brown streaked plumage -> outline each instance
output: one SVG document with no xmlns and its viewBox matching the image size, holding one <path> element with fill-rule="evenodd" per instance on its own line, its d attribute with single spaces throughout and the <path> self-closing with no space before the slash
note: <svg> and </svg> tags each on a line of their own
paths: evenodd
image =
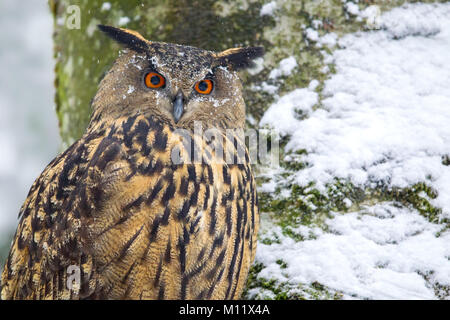
<svg viewBox="0 0 450 320">
<path fill-rule="evenodd" d="M 89 126 L 84 136 L 51 162 L 32 186 L 20 212 L 20 220 L 2 276 L 1 299 L 235 299 L 240 297 L 255 252 L 259 220 L 256 187 L 247 152 L 241 136 L 237 134 L 245 126 L 245 109 L 240 81 L 235 70 L 249 66 L 252 59 L 262 55 L 262 48 L 242 48 L 216 53 L 191 47 L 147 41 L 136 31 L 100 26 L 101 30 L 128 47 L 119 57 L 101 83 L 92 104 L 93 112 Z M 149 89 L 143 80 L 149 69 L 163 76 L 166 82 L 162 88 Z M 204 78 L 212 79 L 215 87 L 209 95 L 201 95 L 192 88 Z M 216 128 L 216 139 L 206 140 L 194 130 L 199 122 L 204 130 Z M 72 267 L 81 269 L 80 283 L 69 289 Z M 200 150 L 200 161 L 193 161 L 193 145 Z M 231 163 L 222 160 L 218 147 L 235 162 Z M 232 136 L 227 129 L 236 129 Z M 185 161 L 175 161 L 177 155 Z"/>
</svg>

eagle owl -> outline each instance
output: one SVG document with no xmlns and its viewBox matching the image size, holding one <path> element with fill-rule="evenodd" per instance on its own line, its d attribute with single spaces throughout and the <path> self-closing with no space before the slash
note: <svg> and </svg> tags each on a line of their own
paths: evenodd
<svg viewBox="0 0 450 320">
<path fill-rule="evenodd" d="M 235 299 L 240 297 L 255 253 L 259 220 L 256 187 L 244 138 L 238 134 L 245 127 L 245 106 L 242 96 L 242 87 L 236 71 L 249 66 L 253 59 L 264 54 L 261 47 L 235 48 L 218 53 L 187 46 L 148 41 L 135 31 L 100 25 L 99 29 L 126 47 L 102 80 L 92 103 L 92 114 L 86 133 L 64 152 L 53 160 L 34 183 L 20 211 L 20 220 L 2 276 L 1 299 Z M 205 138 L 208 129 L 214 129 L 209 138 Z M 200 124 L 203 135 L 195 131 Z"/>
</svg>

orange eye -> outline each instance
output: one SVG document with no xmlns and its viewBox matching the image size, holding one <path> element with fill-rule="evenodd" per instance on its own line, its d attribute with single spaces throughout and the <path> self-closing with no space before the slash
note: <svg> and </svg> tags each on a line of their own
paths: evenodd
<svg viewBox="0 0 450 320">
<path fill-rule="evenodd" d="M 205 95 L 211 93 L 211 92 L 213 88 L 213 81 L 209 79 L 205 79 L 196 83 L 195 88 L 195 89 L 198 93 L 205 94 Z"/>
<path fill-rule="evenodd" d="M 164 86 L 165 84 L 165 78 L 159 74 L 155 72 L 150 72 L 146 74 L 144 79 L 145 85 L 149 88 L 160 88 Z"/>
</svg>

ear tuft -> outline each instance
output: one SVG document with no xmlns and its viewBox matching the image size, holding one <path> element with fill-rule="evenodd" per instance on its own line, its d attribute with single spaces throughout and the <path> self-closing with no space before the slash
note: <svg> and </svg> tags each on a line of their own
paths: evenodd
<svg viewBox="0 0 450 320">
<path fill-rule="evenodd" d="M 140 52 L 147 50 L 149 42 L 141 35 L 137 32 L 132 30 L 103 25 L 98 25 L 99 30 L 100 30 L 113 39 L 119 43 L 135 51 Z"/>
<path fill-rule="evenodd" d="M 231 67 L 234 70 L 238 70 L 248 68 L 252 66 L 253 60 L 264 55 L 264 47 L 246 47 L 244 48 L 234 48 L 226 50 L 216 54 L 216 57 L 219 61 L 219 65 Z"/>
</svg>

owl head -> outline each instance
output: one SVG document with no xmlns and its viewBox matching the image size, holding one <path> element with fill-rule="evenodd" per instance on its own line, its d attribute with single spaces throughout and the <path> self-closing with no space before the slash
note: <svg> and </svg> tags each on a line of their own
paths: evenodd
<svg viewBox="0 0 450 320">
<path fill-rule="evenodd" d="M 135 31 L 107 26 L 99 25 L 99 29 L 127 48 L 121 53 L 101 82 L 97 93 L 92 102 L 93 110 L 91 122 L 114 120 L 140 114 L 152 116 L 175 127 L 192 128 L 195 121 L 201 121 L 204 126 L 220 128 L 243 128 L 245 124 L 245 105 L 242 95 L 242 87 L 237 71 L 249 67 L 254 59 L 263 55 L 263 47 L 232 48 L 219 53 L 189 46 L 149 41 Z"/>
</svg>

